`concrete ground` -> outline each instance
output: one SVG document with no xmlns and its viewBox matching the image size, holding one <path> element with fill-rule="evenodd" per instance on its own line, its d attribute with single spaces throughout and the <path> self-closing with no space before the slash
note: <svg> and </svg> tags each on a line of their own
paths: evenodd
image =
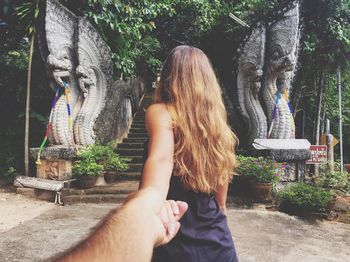
<svg viewBox="0 0 350 262">
<path fill-rule="evenodd" d="M 327 222 L 310 222 L 278 212 L 267 211 L 260 208 L 247 209 L 231 208 L 228 211 L 228 219 L 239 257 L 241 262 L 250 261 L 268 262 L 281 261 L 285 262 L 294 261 L 303 262 L 350 261 L 350 225 L 346 224 Z M 0 261 L 22 261 L 50 261 L 50 257 L 69 248 L 86 236 L 101 218 L 117 205 L 110 204 L 78 204 L 60 207 L 49 203 L 27 198 L 10 193 L 0 193 Z"/>
</svg>

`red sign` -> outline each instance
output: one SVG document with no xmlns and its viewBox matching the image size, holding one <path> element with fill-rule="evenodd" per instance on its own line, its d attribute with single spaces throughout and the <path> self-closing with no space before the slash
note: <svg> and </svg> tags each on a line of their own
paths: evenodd
<svg viewBox="0 0 350 262">
<path fill-rule="evenodd" d="M 311 158 L 305 162 L 307 163 L 305 164 L 323 164 L 327 162 L 327 146 L 325 145 L 312 145 L 310 146 L 311 154 Z"/>
</svg>

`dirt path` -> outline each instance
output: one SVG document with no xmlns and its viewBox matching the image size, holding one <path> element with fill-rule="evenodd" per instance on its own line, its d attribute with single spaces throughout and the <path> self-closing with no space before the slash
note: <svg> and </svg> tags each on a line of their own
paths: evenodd
<svg viewBox="0 0 350 262">
<path fill-rule="evenodd" d="M 44 202 L 35 200 L 31 198 L 22 195 L 11 193 L 0 193 L 0 233 L 8 230 L 34 218 L 39 215 L 55 207 L 53 203 Z"/>
<path fill-rule="evenodd" d="M 228 220 L 235 243 L 240 262 L 295 262 L 348 262 L 350 257 L 350 225 L 325 221 L 313 223 L 291 216 L 282 213 L 262 210 L 261 207 L 252 209 L 232 208 L 228 209 Z M 0 194 L 0 227 L 1 231 L 0 246 L 0 261 L 25 262 L 50 261 L 49 258 L 73 246 L 88 234 L 98 221 L 118 205 L 112 204 L 79 204 L 61 207 L 48 203 L 34 200 L 12 194 Z"/>
</svg>

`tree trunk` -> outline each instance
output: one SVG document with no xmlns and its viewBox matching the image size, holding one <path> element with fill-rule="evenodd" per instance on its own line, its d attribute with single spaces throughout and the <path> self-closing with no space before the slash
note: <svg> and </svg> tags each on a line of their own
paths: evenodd
<svg viewBox="0 0 350 262">
<path fill-rule="evenodd" d="M 24 149 L 24 174 L 25 176 L 29 176 L 29 121 L 30 105 L 30 101 L 31 81 L 32 61 L 34 46 L 34 40 L 35 38 L 34 33 L 32 33 L 30 46 L 29 61 L 28 66 L 27 87 L 26 103 L 25 112 L 25 128 Z"/>
<path fill-rule="evenodd" d="M 324 89 L 324 84 L 323 75 L 322 73 L 320 77 L 315 79 L 315 82 L 317 93 L 316 101 L 317 109 L 315 117 L 315 121 L 316 125 L 315 126 L 315 130 L 314 135 L 315 133 L 314 142 L 315 140 L 315 145 L 319 145 L 320 141 L 320 126 L 321 116 L 322 104 Z"/>
<path fill-rule="evenodd" d="M 314 129 L 315 138 L 314 136 L 315 145 L 319 145 L 320 141 L 320 122 L 321 118 L 322 100 L 324 91 L 324 87 L 323 74 L 321 74 L 318 78 L 316 75 L 315 82 L 315 90 L 317 90 L 317 94 L 316 101 L 317 108 L 315 118 L 315 131 Z M 319 175 L 319 164 L 315 164 L 315 168 L 314 173 L 316 177 Z"/>
</svg>

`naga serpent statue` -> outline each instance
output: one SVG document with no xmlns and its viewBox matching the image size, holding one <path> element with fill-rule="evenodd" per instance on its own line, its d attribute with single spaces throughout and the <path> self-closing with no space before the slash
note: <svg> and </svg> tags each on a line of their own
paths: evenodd
<svg viewBox="0 0 350 262">
<path fill-rule="evenodd" d="M 72 115 L 69 122 L 69 117 L 67 109 L 67 101 L 64 95 L 60 96 L 53 111 L 52 120 L 52 134 L 51 138 L 54 144 L 65 145 L 73 145 L 74 143 L 73 128 L 72 123 L 75 119 L 80 107 L 81 102 L 80 102 L 77 78 L 75 74 L 76 63 L 74 47 L 73 41 L 74 37 L 75 25 L 77 19 L 72 13 L 62 9 L 60 4 L 55 1 L 47 1 L 46 12 L 46 16 L 45 20 L 47 25 L 46 27 L 47 45 L 49 53 L 47 60 L 49 70 L 52 71 L 52 77 L 55 85 L 65 89 L 65 83 L 68 83 L 69 87 L 69 104 Z M 60 15 L 57 15 L 57 10 Z"/>
<path fill-rule="evenodd" d="M 267 120 L 259 100 L 259 94 L 263 72 L 265 48 L 265 27 L 261 25 L 254 29 L 250 37 L 244 46 L 243 52 L 239 59 L 238 66 L 238 71 L 237 84 L 239 87 L 238 92 L 239 102 L 242 114 L 248 123 L 248 130 L 250 130 L 248 137 L 248 143 L 251 145 L 255 138 L 266 138 L 267 130 Z"/>
<path fill-rule="evenodd" d="M 292 6 L 281 15 L 277 20 L 265 25 L 260 23 L 252 31 L 248 39 L 244 44 L 238 63 L 237 86 L 238 100 L 241 113 L 248 123 L 248 144 L 251 145 L 256 138 L 265 138 L 288 139 L 295 138 L 295 132 L 294 121 L 288 99 L 289 94 L 291 90 L 291 85 L 296 68 L 299 42 L 299 4 L 296 0 Z"/>
<path fill-rule="evenodd" d="M 112 85 L 112 81 L 113 69 L 111 59 L 110 49 L 102 39 L 96 30 L 85 18 L 76 16 L 56 0 L 46 0 L 45 33 L 48 52 L 46 62 L 55 86 L 61 87 L 66 93 L 61 95 L 53 109 L 52 120 L 52 134 L 50 138 L 51 144 L 68 146 L 77 145 L 87 145 L 95 143 L 94 124 L 106 102 L 107 89 Z"/>
<path fill-rule="evenodd" d="M 294 8 L 285 13 L 282 19 L 271 25 L 268 30 L 266 52 L 267 54 L 266 59 L 263 98 L 267 111 L 268 125 L 270 128 L 270 138 L 288 139 L 295 138 L 295 132 L 294 119 L 287 99 L 289 94 L 294 71 L 297 63 L 297 57 L 299 37 L 299 6 L 297 3 Z M 274 107 L 277 112 L 274 120 L 273 117 Z M 283 87 L 277 85 L 283 85 Z"/>
<path fill-rule="evenodd" d="M 82 92 L 83 92 L 84 100 L 74 125 L 74 131 L 75 139 L 78 144 L 84 145 L 93 144 L 95 141 L 95 137 L 93 127 L 96 119 L 103 107 L 106 99 L 107 87 L 111 85 L 112 77 L 112 64 L 109 50 L 107 46 L 98 35 L 94 27 L 84 18 L 79 18 L 78 51 L 78 56 L 79 66 L 75 69 L 79 80 L 79 86 Z"/>
</svg>

